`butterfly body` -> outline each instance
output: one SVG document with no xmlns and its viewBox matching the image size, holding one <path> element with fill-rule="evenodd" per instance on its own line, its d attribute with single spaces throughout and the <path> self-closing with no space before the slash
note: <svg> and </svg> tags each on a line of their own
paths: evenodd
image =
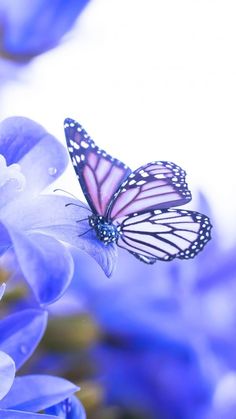
<svg viewBox="0 0 236 419">
<path fill-rule="evenodd" d="M 97 238 L 106 245 L 115 244 L 126 250 L 145 263 L 152 264 L 158 260 L 165 261 L 170 261 L 175 258 L 186 259 L 193 258 L 201 250 L 210 239 L 211 224 L 208 217 L 195 211 L 183 210 L 173 207 L 187 204 L 191 199 L 191 193 L 185 180 L 186 173 L 183 169 L 174 163 L 167 161 L 154 161 L 139 168 L 133 172 L 130 168 L 120 161 L 114 158 L 98 147 L 78 122 L 68 118 L 64 125 L 68 149 L 74 169 L 79 181 L 85 197 L 91 209 L 92 215 L 88 217 L 88 223 L 95 233 Z"/>
<path fill-rule="evenodd" d="M 119 227 L 117 227 L 112 223 L 107 221 L 106 218 L 99 215 L 94 214 L 90 216 L 89 217 L 89 224 L 94 230 L 98 239 L 104 243 L 106 245 L 110 244 L 111 243 L 117 242 L 120 233 L 119 232 Z"/>
</svg>

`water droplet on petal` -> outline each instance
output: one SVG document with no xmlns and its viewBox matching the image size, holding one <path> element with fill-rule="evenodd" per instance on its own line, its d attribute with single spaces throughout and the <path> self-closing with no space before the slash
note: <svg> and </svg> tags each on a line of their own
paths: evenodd
<svg viewBox="0 0 236 419">
<path fill-rule="evenodd" d="M 27 346 L 23 344 L 20 346 L 20 352 L 23 354 L 27 354 L 28 350 L 27 351 Z"/>
<path fill-rule="evenodd" d="M 57 168 L 53 167 L 50 167 L 48 170 L 49 175 L 53 176 L 56 175 L 57 171 Z"/>
</svg>

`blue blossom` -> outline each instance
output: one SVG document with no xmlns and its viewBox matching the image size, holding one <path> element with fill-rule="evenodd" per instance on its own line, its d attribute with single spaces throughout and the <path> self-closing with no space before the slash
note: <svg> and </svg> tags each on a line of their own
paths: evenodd
<svg viewBox="0 0 236 419">
<path fill-rule="evenodd" d="M 111 281 L 107 281 L 94 263 L 85 256 L 76 257 L 74 278 L 69 289 L 61 300 L 51 307 L 54 312 L 73 313 L 89 312 L 100 327 L 103 339 L 96 344 L 91 351 L 92 362 L 98 366 L 96 378 L 104 387 L 106 392 L 106 402 L 111 405 L 120 405 L 125 409 L 137 411 L 143 418 L 200 419 L 212 419 L 233 418 L 236 399 L 234 390 L 236 381 L 236 346 L 235 331 L 236 309 L 235 303 L 236 281 L 236 270 L 235 247 L 224 251 L 221 247 L 215 226 L 214 238 L 202 254 L 190 261 L 174 261 L 169 264 L 159 264 L 150 267 L 130 258 L 124 252 L 120 255 L 121 261 Z M 209 214 L 209 208 L 200 208 Z M 202 198 L 201 206 L 207 205 Z"/>
<path fill-rule="evenodd" d="M 21 270 L 25 278 L 33 290 L 38 301 L 42 303 L 47 303 L 58 298 L 67 286 L 73 273 L 73 263 L 69 251 L 60 243 L 54 239 L 45 235 L 39 228 L 33 226 L 33 212 L 30 220 L 30 207 L 41 191 L 58 177 L 65 169 L 67 162 L 67 157 L 63 147 L 55 138 L 50 135 L 39 125 L 25 118 L 16 117 L 5 120 L 0 126 L 0 190 L 1 194 L 0 207 L 0 255 L 4 254 L 9 249 L 14 248 L 15 254 Z M 27 229 L 22 227 L 23 219 L 28 215 Z M 27 206 L 27 215 L 24 210 Z M 36 211 L 42 211 L 39 207 Z"/>
<path fill-rule="evenodd" d="M 47 323 L 47 312 L 39 309 L 35 310 L 31 309 L 12 314 L 0 321 L 0 414 L 1 418 L 7 419 L 30 418 L 28 419 L 61 417 L 59 408 L 63 403 L 69 405 L 69 401 L 71 396 L 75 406 L 78 406 L 77 415 L 70 416 L 68 411 L 68 415 L 62 416 L 66 419 L 85 419 L 85 414 L 79 400 L 77 403 L 72 394 L 78 390 L 76 386 L 64 379 L 46 375 L 31 375 L 15 377 L 15 372 L 32 354 L 39 342 L 45 330 Z M 48 408 L 55 405 L 51 410 L 52 415 L 42 414 L 38 415 L 37 412 Z M 78 411 L 79 407 L 81 407 L 81 412 Z"/>
<path fill-rule="evenodd" d="M 0 0 L 0 27 L 1 31 L 0 46 L 1 51 L 6 55 L 16 60 L 25 60 L 42 53 L 56 46 L 67 31 L 70 30 L 79 15 L 88 2 L 88 0 L 70 0 L 66 1 L 62 0 L 33 0 Z"/>
<path fill-rule="evenodd" d="M 45 410 L 46 413 L 53 414 L 61 418 L 62 419 L 86 419 L 86 415 L 83 406 L 79 400 L 74 396 L 73 396 L 60 403 Z"/>
<path fill-rule="evenodd" d="M 95 258 L 109 276 L 113 266 L 114 252 L 112 247 L 108 249 L 97 241 L 95 235 L 90 234 L 80 237 L 80 233 L 88 227 L 81 222 L 78 226 L 77 220 L 88 215 L 89 208 L 81 208 L 66 205 L 72 201 L 68 197 L 52 194 L 41 194 L 41 192 L 62 174 L 67 164 L 68 160 L 65 148 L 51 135 L 46 132 L 40 125 L 26 118 L 20 117 L 13 117 L 7 119 L 0 124 L 0 192 L 1 196 L 0 205 L 0 256 L 8 250 L 14 249 L 15 256 L 21 272 L 32 289 L 37 300 L 43 304 L 51 303 L 61 296 L 70 282 L 73 272 L 73 261 L 69 249 L 62 241 L 86 251 Z"/>
</svg>

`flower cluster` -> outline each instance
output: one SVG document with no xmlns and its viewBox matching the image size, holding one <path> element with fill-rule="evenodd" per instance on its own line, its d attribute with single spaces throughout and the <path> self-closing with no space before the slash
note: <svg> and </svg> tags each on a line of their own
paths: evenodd
<svg viewBox="0 0 236 419">
<path fill-rule="evenodd" d="M 29 419 L 59 417 L 74 419 L 85 419 L 84 409 L 77 398 L 73 395 L 79 388 L 65 379 L 44 375 L 28 375 L 15 377 L 15 373 L 33 353 L 44 333 L 47 323 L 47 311 L 41 307 L 53 302 L 61 296 L 70 282 L 73 272 L 73 260 L 68 248 L 50 233 L 51 219 L 60 225 L 62 214 L 58 214 L 57 205 L 61 205 L 66 214 L 66 209 L 63 198 L 49 195 L 42 196 L 40 201 L 40 193 L 64 171 L 67 163 L 66 153 L 62 145 L 39 125 L 25 118 L 11 118 L 0 124 L 0 188 L 1 192 L 0 209 L 0 253 L 3 267 L 10 269 L 8 261 L 13 259 L 12 272 L 12 282 L 17 274 L 23 276 L 31 288 L 33 300 L 38 307 L 24 310 L 11 314 L 0 321 L 0 416 L 5 419 L 12 419 L 29 417 Z M 1 298 L 4 292 L 5 285 L 0 288 Z M 42 411 L 46 414 L 36 414 Z M 48 208 L 53 201 L 53 206 Z"/>
<path fill-rule="evenodd" d="M 0 417 L 6 419 L 18 419 L 26 417 L 30 419 L 59 417 L 85 419 L 85 414 L 82 406 L 77 398 L 72 394 L 79 390 L 77 386 L 64 379 L 52 376 L 42 375 L 26 375 L 15 377 L 16 372 L 27 360 L 33 352 L 41 339 L 47 324 L 47 311 L 40 309 L 28 309 L 12 314 L 0 321 L 0 331 L 1 335 L 0 342 Z M 44 411 L 49 414 L 36 414 L 40 411 Z M 2 285 L 1 294 L 4 292 Z M 62 417 L 61 412 L 64 412 Z"/>
</svg>

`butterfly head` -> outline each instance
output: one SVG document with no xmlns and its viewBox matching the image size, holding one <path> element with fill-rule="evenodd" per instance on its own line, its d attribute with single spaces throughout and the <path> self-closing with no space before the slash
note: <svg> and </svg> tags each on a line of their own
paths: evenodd
<svg viewBox="0 0 236 419">
<path fill-rule="evenodd" d="M 112 243 L 117 242 L 117 241 L 119 237 L 119 231 L 117 227 L 113 224 L 109 222 L 107 222 L 105 218 L 101 216 L 92 214 L 89 218 L 89 222 L 90 226 L 94 229 L 99 240 L 101 241 L 106 245 L 110 243 Z"/>
</svg>

